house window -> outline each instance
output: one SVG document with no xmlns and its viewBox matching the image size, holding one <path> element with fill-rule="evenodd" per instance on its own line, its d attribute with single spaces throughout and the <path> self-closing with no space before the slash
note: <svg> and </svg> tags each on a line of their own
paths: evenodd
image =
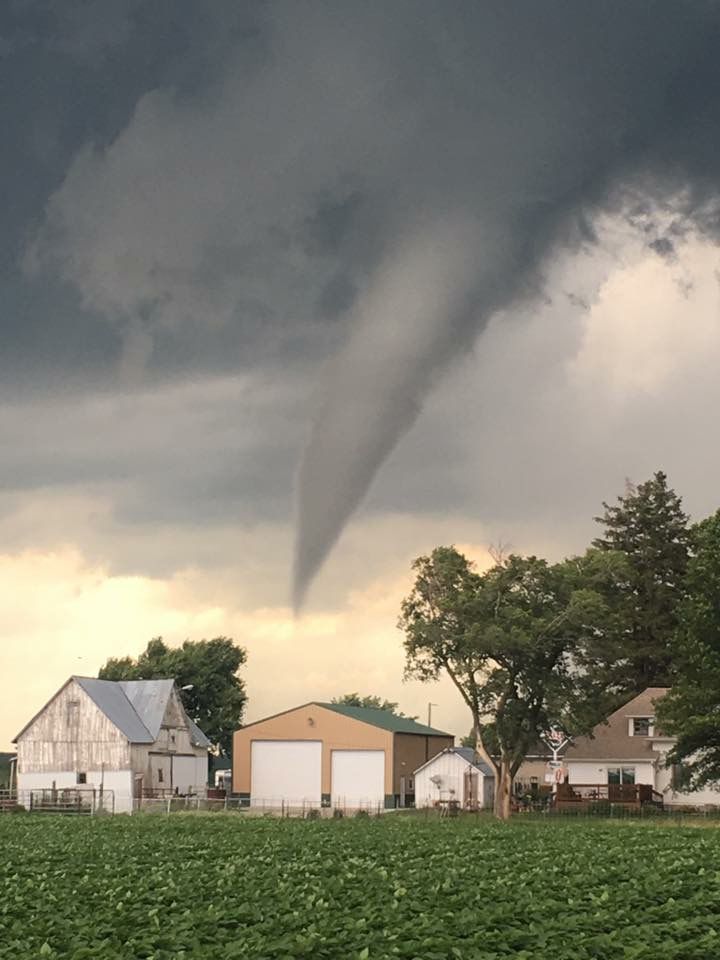
<svg viewBox="0 0 720 960">
<path fill-rule="evenodd" d="M 631 723 L 631 735 L 637 737 L 647 737 L 651 736 L 651 718 L 647 717 L 633 717 Z"/>
<path fill-rule="evenodd" d="M 162 768 L 159 768 L 157 772 L 158 778 L 158 782 L 163 784 L 164 780 L 164 772 Z"/>
<path fill-rule="evenodd" d="M 681 762 L 672 765 L 671 770 L 671 787 L 673 791 L 683 791 L 689 786 L 690 772 L 687 766 Z"/>
<path fill-rule="evenodd" d="M 607 768 L 607 780 L 608 784 L 635 784 L 635 767 L 625 767 Z"/>
<path fill-rule="evenodd" d="M 87 772 L 77 772 L 76 777 L 76 784 L 81 785 L 87 784 Z"/>
</svg>

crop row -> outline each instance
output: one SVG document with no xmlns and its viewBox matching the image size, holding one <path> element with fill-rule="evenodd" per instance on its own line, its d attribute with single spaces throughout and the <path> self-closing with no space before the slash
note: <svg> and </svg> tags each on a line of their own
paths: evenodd
<svg viewBox="0 0 720 960">
<path fill-rule="evenodd" d="M 403 820 L 391 817 L 365 821 L 278 821 L 220 817 L 118 818 L 96 821 L 23 817 L 0 817 L 0 957 L 87 960 L 188 960 L 196 958 L 279 960 L 302 957 L 317 960 L 414 960 L 606 960 L 709 960 L 720 956 L 720 939 L 714 925 L 720 908 L 720 832 L 715 829 L 596 823 L 539 824 Z"/>
</svg>

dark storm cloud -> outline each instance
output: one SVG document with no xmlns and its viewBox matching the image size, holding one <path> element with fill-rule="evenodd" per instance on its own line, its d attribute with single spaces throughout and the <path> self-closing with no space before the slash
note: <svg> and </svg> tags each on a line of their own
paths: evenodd
<svg viewBox="0 0 720 960">
<path fill-rule="evenodd" d="M 0 154 L 0 206 L 4 214 L 0 236 L 0 299 L 3 305 L 0 374 L 3 386 L 18 390 L 57 389 L 69 378 L 74 382 L 112 377 L 123 343 L 118 331 L 99 324 L 95 311 L 84 309 L 75 291 L 44 275 L 33 285 L 23 281 L 20 265 L 26 241 L 42 218 L 48 195 L 60 186 L 75 153 L 89 141 L 101 149 L 111 144 L 131 118 L 139 97 L 149 89 L 171 86 L 180 97 L 196 95 L 216 83 L 228 55 L 242 45 L 252 59 L 255 5 L 218 2 L 204 9 L 190 0 L 160 0 L 149 5 L 141 0 L 65 0 L 13 0 L 0 7 L 0 110 L 3 120 L 3 148 Z"/>
<path fill-rule="evenodd" d="M 339 357 L 324 372 L 318 410 L 300 471 L 296 598 L 300 598 L 354 508 L 361 502 L 380 465 L 414 421 L 440 371 L 470 344 L 495 312 L 541 294 L 544 265 L 558 247 L 592 243 L 597 210 L 627 211 L 656 250 L 667 255 L 691 229 L 716 230 L 716 159 L 720 145 L 720 11 L 716 3 L 557 3 L 283 3 L 262 5 L 231 43 L 215 46 L 216 60 L 200 60 L 184 84 L 146 73 L 128 124 L 78 150 L 30 243 L 24 265 L 39 285 L 53 277 L 73 291 L 83 310 L 122 343 L 121 371 L 140 381 L 157 369 L 263 367 L 272 359 Z M 130 26 L 123 50 L 133 51 L 141 41 Z"/>
</svg>

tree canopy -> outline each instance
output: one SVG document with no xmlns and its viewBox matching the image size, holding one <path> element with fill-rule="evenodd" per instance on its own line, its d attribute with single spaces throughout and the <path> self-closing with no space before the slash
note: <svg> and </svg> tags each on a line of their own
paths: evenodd
<svg viewBox="0 0 720 960">
<path fill-rule="evenodd" d="M 449 676 L 471 712 L 478 751 L 496 771 L 496 812 L 503 817 L 509 814 L 511 783 L 530 745 L 552 726 L 577 733 L 588 731 L 595 717 L 587 705 L 591 690 L 578 655 L 585 640 L 607 613 L 601 596 L 578 581 L 576 567 L 568 562 L 552 565 L 538 558 L 511 555 L 481 575 L 455 547 L 440 547 L 414 561 L 415 581 L 412 591 L 403 601 L 398 625 L 405 635 L 406 676 L 426 681 L 436 680 L 442 672 Z M 482 737 L 491 719 L 497 755 Z"/>
<path fill-rule="evenodd" d="M 399 710 L 399 704 L 376 695 L 361 695 L 356 692 L 345 694 L 339 697 L 332 698 L 331 703 L 337 704 L 383 710 L 400 717 L 406 717 L 407 715 Z"/>
<path fill-rule="evenodd" d="M 509 786 L 528 748 L 551 726 L 575 736 L 586 733 L 632 696 L 650 687 L 673 687 L 658 709 L 660 728 L 679 739 L 669 759 L 684 766 L 686 783 L 692 788 L 720 781 L 720 512 L 691 528 L 679 496 L 669 487 L 666 475 L 661 471 L 637 487 L 629 483 L 615 505 L 604 504 L 602 533 L 583 554 L 554 564 L 535 557 L 495 556 L 495 566 L 481 574 L 454 547 L 440 547 L 414 561 L 415 585 L 402 604 L 399 625 L 405 636 L 406 676 L 433 681 L 443 673 L 450 677 L 471 712 L 474 727 L 466 740 L 496 769 L 496 810 L 507 810 Z"/>
<path fill-rule="evenodd" d="M 606 639 L 602 657 L 598 657 L 596 667 L 603 666 L 603 684 L 621 699 L 652 686 L 669 686 L 675 678 L 673 644 L 678 624 L 678 612 L 683 594 L 689 551 L 688 516 L 683 512 L 681 498 L 668 486 L 666 474 L 659 470 L 651 479 L 636 486 L 629 484 L 624 496 L 619 496 L 614 507 L 604 503 L 604 514 L 595 520 L 604 526 L 604 532 L 593 544 L 598 550 L 615 552 L 625 558 L 624 575 L 607 584 L 606 599 L 622 622 L 621 629 Z"/>
<path fill-rule="evenodd" d="M 658 703 L 658 721 L 662 730 L 678 738 L 669 758 L 684 768 L 683 784 L 689 788 L 698 788 L 720 781 L 720 510 L 715 515 L 696 525 L 691 532 L 691 558 L 688 564 L 684 598 L 679 608 L 679 621 L 674 649 L 676 661 L 676 678 L 670 693 Z"/>
<path fill-rule="evenodd" d="M 233 733 L 241 724 L 247 698 L 244 681 L 238 676 L 239 669 L 246 661 L 246 651 L 235 644 L 231 638 L 221 636 L 210 640 L 186 641 L 179 647 L 169 647 L 161 637 L 153 638 L 136 660 L 130 657 L 110 658 L 99 671 L 99 678 L 109 680 L 150 679 L 170 678 L 175 680 L 186 711 L 224 756 L 230 754 Z"/>
</svg>

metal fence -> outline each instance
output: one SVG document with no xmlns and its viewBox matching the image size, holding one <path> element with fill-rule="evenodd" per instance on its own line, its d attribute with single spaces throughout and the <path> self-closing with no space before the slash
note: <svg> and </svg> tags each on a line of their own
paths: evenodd
<svg viewBox="0 0 720 960">
<path fill-rule="evenodd" d="M 115 810 L 115 798 L 114 791 L 89 787 L 75 787 L 71 788 L 52 788 L 18 791 L 0 790 L 0 814 L 24 813 L 49 814 L 59 814 L 79 816 L 88 816 L 111 815 Z"/>
<path fill-rule="evenodd" d="M 329 804 L 313 801 L 295 801 L 282 798 L 253 798 L 251 802 L 247 797 L 235 797 L 227 795 L 223 797 L 192 796 L 150 797 L 137 798 L 134 803 L 134 813 L 163 814 L 202 812 L 217 813 L 235 813 L 250 817 L 266 816 L 270 817 L 315 819 L 324 818 L 339 818 L 347 816 L 377 816 L 385 812 L 384 805 L 376 801 L 340 801 Z"/>
</svg>

